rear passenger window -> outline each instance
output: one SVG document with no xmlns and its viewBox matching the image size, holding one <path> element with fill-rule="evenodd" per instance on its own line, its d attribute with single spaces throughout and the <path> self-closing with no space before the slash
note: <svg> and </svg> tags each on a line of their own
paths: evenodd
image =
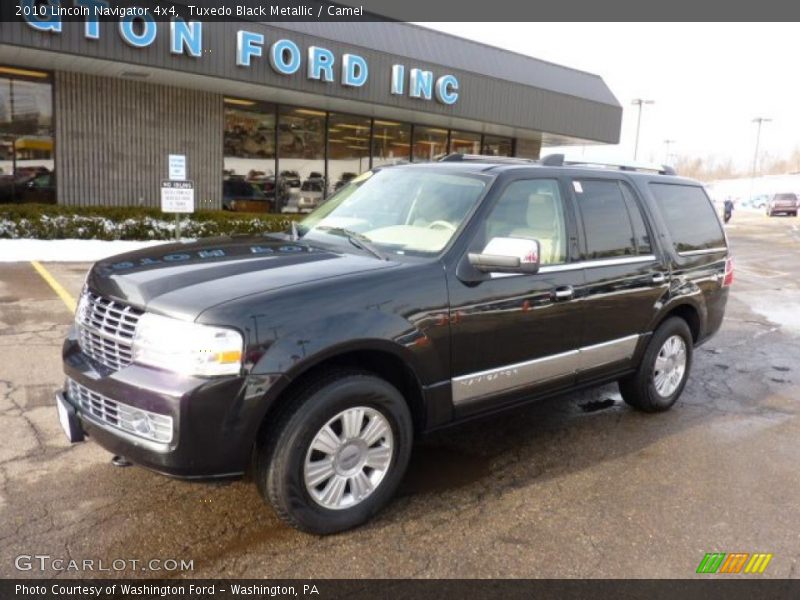
<svg viewBox="0 0 800 600">
<path fill-rule="evenodd" d="M 701 187 L 676 184 L 651 183 L 650 186 L 665 221 L 676 251 L 683 252 L 723 247 L 725 243 L 722 228 L 710 201 Z"/>
<path fill-rule="evenodd" d="M 636 236 L 624 196 L 617 181 L 609 180 L 575 180 L 574 187 L 585 234 L 588 259 L 599 259 L 626 256 L 632 256 L 637 254 Z"/>
</svg>

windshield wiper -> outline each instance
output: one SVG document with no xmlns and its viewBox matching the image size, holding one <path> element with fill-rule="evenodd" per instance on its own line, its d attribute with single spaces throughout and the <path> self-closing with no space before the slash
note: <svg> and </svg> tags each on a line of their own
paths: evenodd
<svg viewBox="0 0 800 600">
<path fill-rule="evenodd" d="M 318 227 L 319 230 L 336 235 L 342 235 L 354 246 L 370 253 L 381 260 L 385 261 L 389 260 L 371 241 L 371 240 L 362 234 L 340 227 Z"/>
</svg>

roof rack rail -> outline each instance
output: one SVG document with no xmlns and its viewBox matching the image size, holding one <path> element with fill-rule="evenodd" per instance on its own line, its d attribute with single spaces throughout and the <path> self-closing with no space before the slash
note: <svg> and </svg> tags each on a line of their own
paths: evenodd
<svg viewBox="0 0 800 600">
<path fill-rule="evenodd" d="M 442 156 L 435 160 L 439 162 L 481 162 L 504 163 L 521 164 L 519 163 L 534 164 L 538 162 L 534 159 L 531 159 L 519 157 L 499 156 L 471 154 L 451 153 Z"/>
<path fill-rule="evenodd" d="M 638 162 L 634 163 L 630 163 L 599 161 L 566 161 L 563 154 L 551 154 L 541 157 L 540 164 L 544 166 L 583 166 L 607 168 L 613 168 L 625 171 L 649 171 L 664 175 L 677 175 L 673 167 L 666 165 L 660 165 Z"/>
</svg>

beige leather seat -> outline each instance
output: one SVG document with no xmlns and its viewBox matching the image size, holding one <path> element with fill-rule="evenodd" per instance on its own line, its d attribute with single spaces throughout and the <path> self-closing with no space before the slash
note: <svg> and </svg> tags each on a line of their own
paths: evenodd
<svg viewBox="0 0 800 600">
<path fill-rule="evenodd" d="M 528 196 L 523 228 L 518 227 L 511 230 L 510 236 L 538 240 L 540 245 L 540 260 L 542 264 L 555 264 L 564 262 L 566 253 L 566 246 L 555 198 L 549 194 L 532 194 Z"/>
</svg>

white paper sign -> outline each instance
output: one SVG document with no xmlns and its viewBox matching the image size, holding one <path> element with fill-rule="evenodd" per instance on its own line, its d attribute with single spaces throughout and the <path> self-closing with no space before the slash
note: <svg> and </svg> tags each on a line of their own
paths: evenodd
<svg viewBox="0 0 800 600">
<path fill-rule="evenodd" d="M 182 181 L 186 180 L 186 155 L 177 155 L 169 154 L 169 180 Z"/>
<path fill-rule="evenodd" d="M 161 192 L 161 211 L 167 213 L 194 213 L 194 191 L 193 182 L 189 181 L 162 181 Z"/>
</svg>

